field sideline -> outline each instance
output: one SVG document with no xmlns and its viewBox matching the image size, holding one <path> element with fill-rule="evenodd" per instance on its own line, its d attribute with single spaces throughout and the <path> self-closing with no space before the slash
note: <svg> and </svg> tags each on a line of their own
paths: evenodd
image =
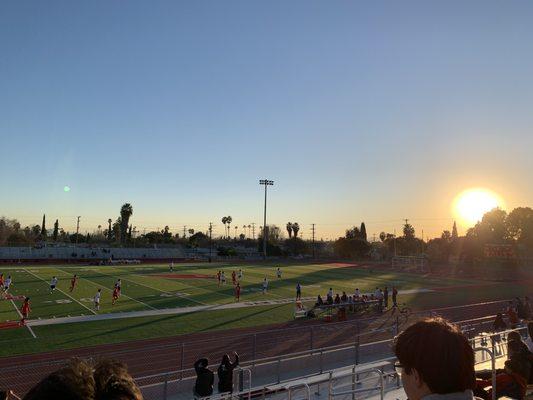
<svg viewBox="0 0 533 400">
<path fill-rule="evenodd" d="M 31 296 L 32 310 L 29 320 L 50 319 L 84 315 L 88 316 L 116 313 L 121 314 L 140 311 L 151 311 L 153 315 L 141 317 L 53 325 L 33 326 L 34 338 L 28 329 L 21 328 L 0 330 L 0 356 L 28 353 L 149 338 L 174 336 L 180 334 L 285 323 L 291 320 L 294 307 L 288 300 L 294 298 L 296 282 L 301 282 L 304 297 L 315 297 L 319 293 L 324 295 L 331 286 L 336 293 L 352 293 L 356 287 L 363 291 L 372 291 L 377 287 L 396 285 L 402 291 L 409 293 L 399 298 L 414 308 L 425 308 L 504 298 L 525 293 L 528 284 L 481 282 L 465 279 L 455 279 L 382 270 L 373 271 L 363 265 L 334 263 L 330 264 L 281 265 L 282 279 L 276 279 L 276 265 L 207 264 L 176 264 L 171 274 L 168 265 L 102 266 L 59 265 L 55 266 L 16 265 L 0 267 L 0 273 L 12 275 L 13 283 L 10 294 Z M 214 310 L 207 306 L 223 306 L 235 303 L 230 271 L 243 269 L 241 302 L 256 303 L 253 307 L 246 307 Z M 19 316 L 12 301 L 0 301 L 0 322 L 18 320 Z M 111 291 L 117 278 L 122 279 L 122 295 L 117 304 L 111 306 Z M 92 299 L 98 288 L 102 288 L 101 311 L 94 311 Z M 225 271 L 227 283 L 219 287 L 214 275 L 220 269 Z M 80 279 L 75 292 L 69 293 L 70 279 L 76 273 Z M 49 283 L 53 275 L 59 278 L 58 290 L 50 294 Z M 173 314 L 166 311 L 177 308 L 187 310 L 200 307 L 202 311 Z M 269 281 L 268 294 L 261 294 L 261 282 L 266 275 Z M 14 301 L 19 308 L 20 301 Z"/>
</svg>

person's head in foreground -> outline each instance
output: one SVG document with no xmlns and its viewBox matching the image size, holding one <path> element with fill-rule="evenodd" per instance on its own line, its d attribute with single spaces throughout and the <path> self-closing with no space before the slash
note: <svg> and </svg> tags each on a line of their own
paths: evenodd
<svg viewBox="0 0 533 400">
<path fill-rule="evenodd" d="M 119 362 L 111 360 L 103 360 L 94 365 L 79 359 L 71 359 L 67 365 L 51 373 L 35 386 L 24 396 L 24 400 L 108 400 L 142 400 L 142 394 L 132 378 L 129 374 L 125 365 Z"/>
<path fill-rule="evenodd" d="M 466 399 L 473 397 L 472 390 L 475 386 L 474 353 L 467 339 L 459 329 L 442 318 L 427 318 L 410 326 L 395 338 L 393 349 L 398 360 L 396 368 L 401 375 L 404 388 L 409 400 L 419 400 L 431 394 L 445 395 L 455 393 Z"/>
</svg>

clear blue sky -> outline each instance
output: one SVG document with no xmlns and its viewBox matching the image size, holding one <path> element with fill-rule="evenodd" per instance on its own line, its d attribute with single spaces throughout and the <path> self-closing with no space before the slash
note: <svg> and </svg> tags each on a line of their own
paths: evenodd
<svg viewBox="0 0 533 400">
<path fill-rule="evenodd" d="M 230 214 L 238 225 L 262 222 L 262 193 L 258 178 L 275 179 L 270 198 L 270 221 L 279 225 L 298 220 L 307 236 L 310 223 L 316 223 L 321 237 L 335 237 L 350 225 L 366 220 L 369 233 L 400 228 L 402 218 L 411 218 L 416 229 L 433 235 L 452 225 L 451 201 L 458 192 L 472 186 L 483 186 L 498 192 L 510 207 L 532 204 L 533 136 L 533 3 L 526 1 L 355 2 L 345 1 L 16 1 L 0 3 L 0 179 L 0 215 L 17 218 L 26 224 L 39 223 L 42 213 L 71 229 L 77 215 L 82 215 L 82 229 L 91 230 L 117 214 L 121 204 L 127 201 L 135 207 L 132 222 L 140 228 L 179 227 L 186 224 L 202 230 L 212 220 L 222 232 L 220 217 Z M 70 193 L 63 193 L 64 184 L 72 187 Z"/>
</svg>

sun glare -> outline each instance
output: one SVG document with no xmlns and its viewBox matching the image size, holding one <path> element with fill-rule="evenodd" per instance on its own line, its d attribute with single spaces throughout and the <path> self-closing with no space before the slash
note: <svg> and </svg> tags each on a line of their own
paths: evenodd
<svg viewBox="0 0 533 400">
<path fill-rule="evenodd" d="M 486 212 L 498 207 L 500 208 L 504 208 L 504 203 L 501 197 L 497 194 L 487 189 L 481 188 L 472 188 L 462 192 L 455 198 L 453 207 L 454 213 L 463 225 L 468 226 L 472 226 L 482 219 L 483 216 Z"/>
</svg>

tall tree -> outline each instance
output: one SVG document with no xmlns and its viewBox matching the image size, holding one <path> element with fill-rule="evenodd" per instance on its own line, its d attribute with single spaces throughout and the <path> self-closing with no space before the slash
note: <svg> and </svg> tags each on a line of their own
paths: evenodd
<svg viewBox="0 0 533 400">
<path fill-rule="evenodd" d="M 381 241 L 384 242 L 386 240 L 387 236 L 387 235 L 383 230 L 379 235 Z"/>
<path fill-rule="evenodd" d="M 112 232 L 113 234 L 112 225 L 112 220 L 110 217 L 108 220 L 108 240 L 111 241 L 112 239 Z"/>
<path fill-rule="evenodd" d="M 405 223 L 403 229 L 403 235 L 405 239 L 414 239 L 415 237 L 415 230 L 413 226 L 411 224 L 407 223 Z"/>
<path fill-rule="evenodd" d="M 290 222 L 289 221 L 286 225 L 287 233 L 288 231 L 289 238 L 292 238 L 292 223 Z"/>
<path fill-rule="evenodd" d="M 364 222 L 362 222 L 360 228 L 360 236 L 362 240 L 367 241 L 367 237 L 366 226 Z"/>
<path fill-rule="evenodd" d="M 133 209 L 131 205 L 132 204 L 126 203 L 122 205 L 120 212 L 121 223 L 120 228 L 121 237 L 121 241 L 124 245 L 126 243 L 127 235 L 127 231 L 129 224 L 129 220 L 131 216 L 133 213 Z"/>
<path fill-rule="evenodd" d="M 232 221 L 232 217 L 231 216 L 227 216 L 227 220 L 228 232 L 228 240 L 230 237 L 230 226 Z"/>
<path fill-rule="evenodd" d="M 457 228 L 456 221 L 454 221 L 451 234 L 451 239 L 454 241 L 458 239 L 458 233 Z"/>
<path fill-rule="evenodd" d="M 225 231 L 224 236 L 228 235 L 227 234 L 227 218 L 229 218 L 225 216 L 223 217 L 222 217 L 221 221 L 224 225 L 224 233 Z"/>
<path fill-rule="evenodd" d="M 45 214 L 43 214 L 42 224 L 41 226 L 40 235 L 43 240 L 45 240 L 47 236 L 47 232 L 45 224 Z"/>
<path fill-rule="evenodd" d="M 297 222 L 293 222 L 295 223 L 292 223 L 292 229 L 294 237 L 296 238 L 298 237 L 298 233 L 300 229 L 299 224 Z"/>
<path fill-rule="evenodd" d="M 57 218 L 54 224 L 53 235 L 53 241 L 56 242 L 58 237 L 59 231 L 59 225 L 58 220 Z"/>
</svg>

